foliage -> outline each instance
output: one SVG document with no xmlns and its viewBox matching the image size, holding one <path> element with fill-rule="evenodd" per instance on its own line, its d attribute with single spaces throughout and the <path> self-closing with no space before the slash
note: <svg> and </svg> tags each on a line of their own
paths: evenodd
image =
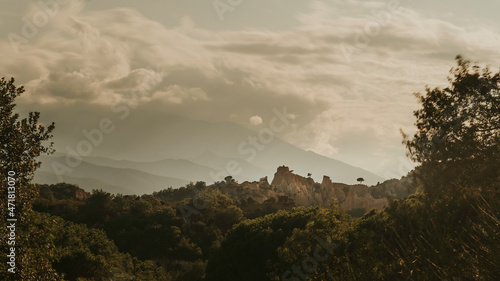
<svg viewBox="0 0 500 281">
<path fill-rule="evenodd" d="M 482 69 L 477 65 L 473 65 L 461 56 L 457 56 L 457 66 L 451 69 L 449 80 L 450 86 L 443 89 L 433 89 L 427 88 L 425 95 L 420 93 L 415 94 L 423 107 L 415 112 L 417 131 L 411 140 L 405 133 L 403 143 L 407 146 L 408 154 L 413 160 L 422 164 L 419 176 L 421 180 L 426 182 L 428 188 L 432 186 L 434 190 L 427 189 L 426 192 L 448 192 L 450 187 L 455 186 L 481 185 L 489 186 L 498 179 L 500 171 L 500 72 L 493 74 L 488 67 Z"/>
<path fill-rule="evenodd" d="M 133 258 L 128 254 L 121 254 L 112 241 L 108 239 L 103 231 L 87 228 L 86 226 L 72 223 L 51 215 L 30 211 L 27 215 L 30 219 L 30 224 L 22 225 L 21 232 L 27 234 L 26 243 L 23 247 L 26 253 L 24 258 L 29 262 L 29 267 L 23 274 L 22 280 L 167 280 L 164 270 L 149 262 L 143 262 Z M 2 280 L 9 280 L 10 276 L 2 276 Z M 145 276 L 152 277 L 147 279 L 142 278 Z M 1 274 L 5 274 L 4 270 Z"/>
<path fill-rule="evenodd" d="M 16 106 L 14 100 L 24 92 L 24 88 L 15 86 L 13 78 L 8 81 L 1 77 L 0 82 L 0 194 L 0 217 L 4 220 L 7 216 L 7 186 L 8 174 L 11 170 L 14 174 L 15 185 L 15 214 L 17 229 L 16 244 L 21 245 L 28 243 L 25 233 L 21 232 L 18 226 L 29 224 L 29 219 L 26 215 L 31 207 L 31 202 L 37 197 L 37 190 L 30 182 L 36 169 L 40 166 L 40 162 L 35 160 L 40 154 L 52 152 L 52 144 L 46 146 L 42 143 L 51 138 L 54 127 L 53 123 L 46 127 L 39 123 L 40 112 L 30 112 L 27 118 L 20 119 L 19 113 L 13 113 Z M 28 249 L 17 247 L 16 278 L 26 279 L 29 274 L 28 269 L 33 264 L 29 263 L 31 253 Z M 9 248 L 7 242 L 7 227 L 2 227 L 0 244 L 0 252 L 7 253 Z M 2 274 L 6 272 L 6 262 L 2 262 L 0 268 Z M 2 260 L 6 260 L 5 254 Z"/>
<path fill-rule="evenodd" d="M 207 280 L 277 280 L 296 260 L 301 258 L 303 254 L 309 251 L 306 245 L 296 245 L 312 232 L 316 225 L 320 228 L 327 225 L 338 225 L 338 219 L 329 222 L 328 218 L 335 215 L 342 216 L 336 211 L 328 211 L 320 207 L 297 207 L 290 212 L 282 211 L 252 220 L 242 222 L 230 231 L 225 238 L 219 250 L 207 265 Z M 323 232 L 319 231 L 316 235 L 329 235 L 328 231 L 323 228 Z M 298 247 L 301 251 L 291 253 L 290 248 Z"/>
<path fill-rule="evenodd" d="M 40 112 L 30 112 L 28 118 L 20 119 L 19 113 L 14 113 L 15 104 L 14 100 L 25 91 L 23 87 L 16 87 L 12 78 L 8 81 L 1 77 L 0 82 L 0 176 L 2 187 L 2 194 L 5 194 L 6 188 L 5 184 L 8 171 L 15 171 L 18 182 L 16 194 L 18 198 L 18 208 L 23 210 L 30 207 L 30 203 L 36 196 L 36 191 L 29 187 L 28 183 L 33 177 L 34 171 L 42 164 L 35 159 L 40 155 L 46 153 L 52 153 L 52 143 L 46 147 L 43 142 L 52 138 L 52 132 L 55 127 L 53 123 L 47 127 L 39 123 Z M 2 201 L 2 206 L 6 203 Z M 6 209 L 2 207 L 2 212 Z"/>
<path fill-rule="evenodd" d="M 168 276 L 174 280 L 200 280 L 204 274 L 207 260 L 213 250 L 217 248 L 224 234 L 243 218 L 243 213 L 234 203 L 232 199 L 211 189 L 205 189 L 198 194 L 196 203 L 204 205 L 204 209 L 191 216 L 189 224 L 185 221 L 176 204 L 180 204 L 195 208 L 193 200 L 171 204 L 151 195 L 135 196 L 112 195 L 101 190 L 95 190 L 83 199 L 77 199 L 75 194 L 82 194 L 82 190 L 77 187 L 66 184 L 51 185 L 41 185 L 41 196 L 34 203 L 34 209 L 38 211 L 49 212 L 75 222 L 83 223 L 92 228 L 102 229 L 118 246 L 119 250 L 130 254 L 142 260 L 154 260 L 168 270 Z M 78 206 L 70 212 L 66 212 L 71 206 Z"/>
<path fill-rule="evenodd" d="M 419 93 L 415 94 L 423 107 L 413 113 L 417 119 L 416 125 L 417 131 L 412 140 L 405 138 L 405 143 L 408 148 L 410 156 L 416 161 L 422 163 L 433 162 L 444 163 L 452 161 L 483 159 L 498 156 L 498 148 L 500 124 L 500 73 L 492 74 L 489 68 L 480 69 L 479 65 L 473 65 L 461 56 L 457 56 L 457 67 L 451 69 L 449 78 L 450 86 L 444 89 L 433 89 L 427 88 L 425 96 Z"/>
</svg>

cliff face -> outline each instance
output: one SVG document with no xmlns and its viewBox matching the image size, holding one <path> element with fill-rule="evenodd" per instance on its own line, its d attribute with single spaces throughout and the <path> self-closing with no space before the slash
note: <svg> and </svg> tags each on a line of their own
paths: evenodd
<svg viewBox="0 0 500 281">
<path fill-rule="evenodd" d="M 292 173 L 288 167 L 282 166 L 278 168 L 271 185 L 277 191 L 295 200 L 297 204 L 305 206 L 317 205 L 328 206 L 332 199 L 336 199 L 342 208 L 349 210 L 358 209 L 362 208 L 369 211 L 373 208 L 382 208 L 387 205 L 388 201 L 386 198 L 377 199 L 373 198 L 368 187 L 363 185 L 357 185 L 351 186 L 339 183 L 333 183 L 329 176 L 324 176 L 321 184 L 317 183 L 311 178 L 306 178 Z"/>
<path fill-rule="evenodd" d="M 288 167 L 280 166 L 274 176 L 271 186 L 275 187 L 277 191 L 282 192 L 286 195 L 294 199 L 297 204 L 302 205 L 322 204 L 322 198 L 316 196 L 314 191 L 315 187 L 314 181 L 310 178 L 305 178 L 291 173 Z"/>
</svg>

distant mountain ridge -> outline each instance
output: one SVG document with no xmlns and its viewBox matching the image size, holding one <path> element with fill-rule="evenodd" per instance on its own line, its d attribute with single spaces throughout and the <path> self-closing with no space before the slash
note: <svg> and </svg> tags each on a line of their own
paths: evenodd
<svg viewBox="0 0 500 281">
<path fill-rule="evenodd" d="M 207 151 L 199 156 L 190 160 L 184 159 L 167 159 L 151 162 L 138 162 L 126 160 L 118 160 L 102 157 L 81 157 L 82 162 L 74 167 L 67 166 L 66 159 L 67 155 L 57 154 L 58 156 L 41 156 L 42 166 L 35 174 L 34 182 L 44 184 L 55 184 L 61 182 L 75 184 L 88 191 L 95 189 L 101 189 L 113 193 L 142 195 L 170 187 L 177 188 L 185 185 L 190 182 L 204 181 L 209 184 L 219 181 L 231 174 L 224 170 L 225 166 L 232 161 L 236 164 L 237 158 L 223 158 Z M 252 164 L 241 161 L 240 169 L 248 171 L 244 175 L 234 176 L 237 180 L 252 182 L 257 178 L 261 178 L 267 170 L 253 166 Z M 56 176 L 54 165 L 67 167 L 71 172 L 66 171 L 60 176 Z M 258 174 L 258 177 L 250 178 L 251 174 Z M 316 157 L 322 158 L 322 156 L 312 153 Z M 210 167 L 202 164 L 213 165 L 216 167 Z"/>
<path fill-rule="evenodd" d="M 45 156 L 41 157 L 42 165 L 40 169 L 36 171 L 33 182 L 43 184 L 55 184 L 60 182 L 64 182 L 78 185 L 85 190 L 89 191 L 93 189 L 102 189 L 108 192 L 124 194 L 146 194 L 172 186 L 177 187 L 187 184 L 189 181 L 181 179 L 156 175 L 133 169 L 102 166 L 83 161 L 75 167 L 70 167 L 71 171 L 58 176 L 53 169 L 53 164 L 66 165 L 66 157 L 49 157 Z"/>
<path fill-rule="evenodd" d="M 278 133 L 265 143 L 260 142 L 259 132 L 266 127 L 257 127 L 253 130 L 237 124 L 228 122 L 210 122 L 202 120 L 195 120 L 175 115 L 167 116 L 147 116 L 140 121 L 134 119 L 136 115 L 132 115 L 126 121 L 126 125 L 117 124 L 116 130 L 106 135 L 103 142 L 93 148 L 91 156 L 85 162 L 116 168 L 129 168 L 157 175 L 176 178 L 188 181 L 204 180 L 208 183 L 222 180 L 229 174 L 239 181 L 251 181 L 264 176 L 271 177 L 278 166 L 285 165 L 294 168 L 296 173 L 304 176 L 311 172 L 313 180 L 320 181 L 322 175 L 328 175 L 335 181 L 354 185 L 358 177 L 363 177 L 366 184 L 374 184 L 385 180 L 381 177 L 358 167 L 299 148 L 281 139 Z M 86 139 L 81 132 L 71 128 L 65 141 L 75 151 L 76 144 Z M 112 159 L 128 159 L 126 161 L 95 159 L 94 155 Z M 256 139 L 260 143 L 256 146 L 252 145 L 250 139 Z M 65 148 L 58 148 L 58 152 L 69 153 Z M 130 138 L 132 132 L 142 138 Z M 90 116 L 98 123 L 100 116 Z M 152 122 L 161 117 L 163 122 Z M 130 162 L 142 162 L 137 164 Z"/>
</svg>

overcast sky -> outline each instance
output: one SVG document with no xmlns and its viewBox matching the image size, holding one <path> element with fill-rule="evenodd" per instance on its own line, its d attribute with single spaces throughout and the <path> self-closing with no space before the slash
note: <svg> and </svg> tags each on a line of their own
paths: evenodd
<svg viewBox="0 0 500 281">
<path fill-rule="evenodd" d="M 116 102 L 129 102 L 160 114 L 175 114 L 208 121 L 229 121 L 257 130 L 266 127 L 273 115 L 273 108 L 287 107 L 292 123 L 279 135 L 285 140 L 299 147 L 364 168 L 385 177 L 391 177 L 409 169 L 399 131 L 412 132 L 414 120 L 412 111 L 419 107 L 412 93 L 424 90 L 426 85 L 443 87 L 457 53 L 497 70 L 500 65 L 500 0 L 390 1 L 327 0 L 319 1 L 277 0 L 154 0 L 48 1 L 0 0 L 0 76 L 12 76 L 28 90 L 19 102 L 21 110 L 40 110 L 46 119 L 55 120 L 61 129 L 81 122 L 82 115 L 58 120 L 57 111 L 69 111 L 83 107 L 100 109 Z M 145 95 L 138 97 L 131 94 L 138 89 L 145 89 Z M 64 140 L 64 130 L 58 132 L 58 140 Z M 53 3 L 45 8 L 39 3 Z"/>
</svg>

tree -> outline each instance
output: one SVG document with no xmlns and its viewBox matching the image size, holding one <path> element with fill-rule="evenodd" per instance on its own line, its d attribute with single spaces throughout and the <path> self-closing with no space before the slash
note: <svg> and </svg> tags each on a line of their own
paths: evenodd
<svg viewBox="0 0 500 281">
<path fill-rule="evenodd" d="M 420 217 L 412 229 L 408 226 L 397 230 L 407 236 L 414 235 L 412 241 L 421 245 L 402 245 L 407 249 L 419 249 L 412 254 L 398 250 L 400 257 L 410 257 L 411 263 L 402 259 L 401 263 L 410 272 L 416 272 L 417 268 L 423 272 L 436 272 L 435 277 L 441 279 L 460 276 L 466 279 L 488 280 L 498 274 L 500 244 L 498 240 L 498 233 L 500 202 L 499 184 L 500 180 L 500 72 L 492 74 L 488 67 L 483 69 L 460 56 L 456 56 L 457 66 L 450 70 L 449 86 L 443 89 L 433 89 L 427 88 L 425 94 L 415 93 L 423 108 L 414 112 L 417 130 L 413 138 L 403 133 L 403 142 L 406 146 L 408 156 L 420 165 L 415 172 L 424 192 L 418 200 L 422 206 L 415 209 Z M 405 215 L 401 214 L 401 210 L 409 210 L 405 202 L 401 202 L 402 208 L 392 213 L 391 208 L 397 209 L 398 204 L 391 204 L 387 212 L 392 216 L 402 218 L 406 221 L 417 215 L 413 214 Z M 423 266 L 413 262 L 413 254 L 418 259 L 432 262 Z"/>
<path fill-rule="evenodd" d="M 53 153 L 52 144 L 46 146 L 42 143 L 52 138 L 52 132 L 55 127 L 53 123 L 47 127 L 38 123 L 40 112 L 30 112 L 28 117 L 19 121 L 19 114 L 13 112 L 16 105 L 13 100 L 25 91 L 23 87 L 15 87 L 13 77 L 8 81 L 1 77 L 0 82 L 0 170 L 2 182 L 2 192 L 6 189 L 5 180 L 9 171 L 13 171 L 17 180 L 17 189 L 16 193 L 18 203 L 22 204 L 22 207 L 29 208 L 30 204 L 36 195 L 33 189 L 28 189 L 28 184 L 33 177 L 35 170 L 42 164 L 35 159 L 40 155 L 46 153 L 48 154 Z"/>
<path fill-rule="evenodd" d="M 42 253 L 34 251 L 28 247 L 18 247 L 17 245 L 28 245 L 29 230 L 27 230 L 30 220 L 31 203 L 36 197 L 37 191 L 30 183 L 35 171 L 42 164 L 35 158 L 44 153 L 53 153 L 52 144 L 46 146 L 42 143 L 52 138 L 52 132 L 54 128 L 54 122 L 47 127 L 38 123 L 40 112 L 30 112 L 27 118 L 19 120 L 19 114 L 13 112 L 16 105 L 13 100 L 24 92 L 24 88 L 14 86 L 14 77 L 8 81 L 1 77 L 0 82 L 0 193 L 0 216 L 3 221 L 6 217 L 8 190 L 13 191 L 15 202 L 15 208 L 9 211 L 12 217 L 16 218 L 16 258 L 17 276 L 18 280 L 51 280 L 44 265 L 33 263 Z M 0 249 L 2 253 L 7 253 L 6 229 L 4 228 L 0 233 L 2 237 Z M 6 280 L 14 275 L 6 277 L 1 275 L 7 272 L 6 263 L 2 262 L 0 279 Z"/>
<path fill-rule="evenodd" d="M 443 89 L 437 88 L 433 89 L 427 88 L 425 94 L 414 93 L 423 107 L 415 112 L 417 130 L 413 138 L 402 132 L 403 136 L 403 142 L 406 146 L 408 156 L 414 161 L 422 164 L 421 173 L 424 180 L 432 181 L 435 186 L 437 178 L 442 178 L 441 183 L 460 182 L 462 186 L 472 182 L 481 183 L 488 181 L 493 182 L 497 180 L 500 154 L 500 72 L 492 74 L 488 67 L 482 69 L 476 64 L 472 65 L 469 61 L 460 56 L 456 56 L 457 66 L 450 70 L 449 86 Z M 454 169 L 453 173 L 446 172 Z"/>
<path fill-rule="evenodd" d="M 364 180 L 365 182 L 364 178 L 360 177 L 361 178 L 357 178 L 357 180 L 361 185 Z"/>
<path fill-rule="evenodd" d="M 404 133 L 404 143 L 407 147 L 409 156 L 415 161 L 420 163 L 437 162 L 441 163 L 456 160 L 498 157 L 500 134 L 500 73 L 492 74 L 488 67 L 481 70 L 478 65 L 471 66 L 470 62 L 459 55 L 456 58 L 458 66 L 450 70 L 451 75 L 448 79 L 450 86 L 442 90 L 437 88 L 433 89 L 427 88 L 425 95 L 418 93 L 414 93 L 423 107 L 413 113 L 417 119 L 416 125 L 417 131 L 412 140 Z"/>
<path fill-rule="evenodd" d="M 297 229 L 304 229 L 312 217 L 321 210 L 319 206 L 310 208 L 300 207 L 294 208 L 291 212 L 281 211 L 257 219 L 244 221 L 236 226 L 228 232 L 220 247 L 214 254 L 208 262 L 206 280 L 278 280 L 277 278 L 292 265 L 287 264 L 283 268 L 283 263 L 278 254 L 277 249 L 285 243 L 287 238 L 291 236 Z M 276 278 L 270 278 L 270 275 L 275 275 Z"/>
</svg>

